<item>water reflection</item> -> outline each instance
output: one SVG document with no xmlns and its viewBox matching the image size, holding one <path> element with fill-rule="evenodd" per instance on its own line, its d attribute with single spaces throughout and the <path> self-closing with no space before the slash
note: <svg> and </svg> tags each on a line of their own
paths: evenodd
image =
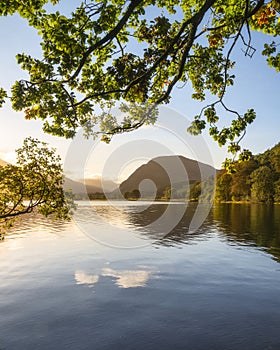
<svg viewBox="0 0 280 350">
<path fill-rule="evenodd" d="M 123 202 L 118 204 L 117 208 L 106 202 L 95 202 L 91 204 L 82 203 L 77 211 L 76 222 L 81 222 L 98 235 L 101 241 L 104 237 L 109 240 L 114 239 L 116 243 L 121 241 L 125 243 L 131 240 L 131 245 L 138 244 L 140 240 L 159 246 L 179 246 L 183 244 L 194 244 L 202 240 L 207 240 L 216 235 L 229 244 L 259 247 L 274 256 L 275 260 L 280 261 L 280 205 L 226 204 L 213 206 L 208 216 L 201 227 L 196 231 L 190 231 L 190 225 L 197 208 L 197 203 L 189 203 L 188 205 L 177 203 L 170 204 L 160 203 L 149 204 L 140 202 L 132 203 Z M 54 239 L 66 234 L 66 228 L 73 224 L 61 221 L 54 222 L 41 216 L 32 214 L 19 220 L 8 234 L 7 238 L 19 238 L 34 233 L 40 233 L 41 239 Z M 163 234 L 162 225 L 156 225 L 158 218 L 163 216 L 166 222 L 174 220 L 181 211 L 182 204 L 186 210 L 182 218 L 174 228 L 167 234 Z M 122 273 L 116 270 L 108 271 L 104 270 L 102 274 L 110 274 L 118 281 L 123 281 Z M 80 282 L 87 280 L 87 276 L 78 273 L 77 278 Z M 210 209 L 205 206 L 205 211 Z M 16 245 L 15 250 L 20 248 Z"/>
<path fill-rule="evenodd" d="M 160 205 L 150 213 L 146 211 L 145 216 L 135 215 L 130 216 L 131 222 L 152 239 L 154 239 L 156 244 L 168 246 L 172 246 L 180 244 L 192 244 L 202 240 L 208 239 L 212 236 L 218 234 L 221 238 L 226 240 L 230 244 L 245 245 L 258 247 L 273 255 L 276 260 L 280 262 L 280 205 L 238 204 L 226 204 L 214 206 L 204 223 L 196 232 L 189 232 L 190 223 L 198 205 L 192 202 L 188 207 L 183 218 L 173 230 L 167 235 L 161 239 L 157 239 L 157 231 L 145 231 L 144 224 L 148 217 L 153 220 L 155 216 L 160 215 L 163 209 Z"/>
<path fill-rule="evenodd" d="M 173 220 L 181 209 L 179 203 L 169 206 L 168 213 L 166 210 L 168 204 L 152 204 L 147 208 L 142 211 L 138 210 L 142 203 L 138 203 L 134 205 L 118 207 L 119 214 L 117 220 L 113 209 L 109 206 L 95 207 L 95 218 L 100 213 L 111 223 L 121 220 L 123 225 L 131 228 L 143 238 L 156 245 L 173 246 L 184 244 L 193 244 L 199 241 L 208 239 L 217 234 L 223 239 L 225 239 L 229 244 L 244 245 L 259 247 L 271 254 L 280 262 L 280 205 L 241 204 L 225 204 L 213 206 L 208 216 L 201 227 L 195 231 L 190 231 L 190 224 L 197 210 L 197 203 L 189 203 L 182 218 L 174 228 L 167 234 L 163 234 L 161 225 L 152 224 L 157 222 L 158 218 L 164 216 L 166 221 Z M 205 211 L 210 209 L 206 206 Z"/>
<path fill-rule="evenodd" d="M 109 231 L 119 239 L 119 231 L 126 231 L 128 236 L 138 236 L 158 246 L 151 245 L 139 250 L 124 250 L 101 246 L 84 235 L 71 223 L 58 224 L 44 219 L 40 216 L 22 221 L 21 227 L 15 229 L 13 239 L 9 238 L 0 244 L 0 290 L 1 298 L 0 309 L 1 349 L 60 349 L 64 350 L 91 349 L 105 350 L 118 349 L 189 349 L 193 350 L 216 349 L 238 350 L 245 349 L 279 349 L 280 296 L 280 273 L 279 264 L 271 259 L 269 255 L 258 251 L 265 249 L 279 261 L 279 233 L 280 207 L 233 205 L 215 206 L 201 228 L 196 232 L 189 232 L 189 224 L 196 205 L 191 203 L 182 219 L 170 234 L 161 239 L 156 227 L 152 233 L 145 225 L 163 212 L 166 204 L 153 204 L 148 211 L 134 210 L 134 204 L 122 208 L 124 215 L 120 216 L 126 228 L 118 230 L 85 205 L 81 205 L 79 210 L 84 220 L 102 235 Z M 100 203 L 108 218 L 117 214 L 108 204 Z M 23 249 L 14 251 L 7 250 L 18 241 Z M 16 232 L 26 234 L 24 239 L 15 239 Z M 159 246 L 172 244 L 176 248 Z M 172 210 L 176 211 L 175 203 Z"/>
<path fill-rule="evenodd" d="M 93 238 L 102 242 L 102 238 L 96 225 L 98 224 L 102 226 L 106 223 L 114 227 L 115 231 L 121 236 L 121 232 L 117 231 L 119 228 L 131 230 L 130 234 L 141 238 L 150 243 L 169 246 L 179 243 L 190 243 L 197 238 L 201 239 L 202 234 L 206 240 L 209 232 L 200 228 L 201 222 L 208 221 L 207 217 L 211 207 L 207 204 L 204 205 L 195 203 L 151 203 L 144 203 L 140 202 L 124 204 L 125 202 L 120 203 L 115 203 L 115 207 L 107 202 L 107 205 L 96 203 L 90 206 L 84 206 L 80 212 L 78 211 L 74 221 L 83 229 L 87 230 Z M 104 240 L 108 238 L 113 239 L 107 235 L 107 237 L 102 233 Z M 193 228 L 199 227 L 198 231 Z M 104 243 L 113 243 L 107 241 Z"/>
<path fill-rule="evenodd" d="M 99 275 L 90 275 L 83 271 L 76 271 L 75 274 L 75 279 L 77 284 L 84 284 L 92 286 L 96 283 L 97 283 L 99 279 Z"/>
<path fill-rule="evenodd" d="M 129 288 L 142 287 L 146 286 L 148 280 L 155 277 L 155 272 L 153 271 L 141 270 L 116 270 L 109 268 L 104 268 L 102 271 L 102 276 L 107 277 L 111 277 L 115 279 L 115 283 L 118 287 L 123 288 Z"/>
<path fill-rule="evenodd" d="M 212 211 L 213 215 L 213 219 L 221 235 L 230 243 L 239 245 L 243 244 L 260 247 L 269 253 L 273 255 L 276 260 L 280 261 L 280 205 L 240 204 L 225 204 L 223 205 L 215 206 Z"/>
<path fill-rule="evenodd" d="M 12 228 L 8 231 L 5 237 L 10 239 L 15 238 L 17 239 L 21 237 L 25 237 L 25 236 L 35 232 L 45 233 L 49 233 L 54 234 L 53 237 L 58 236 L 68 227 L 72 225 L 71 222 L 63 220 L 54 220 L 50 217 L 46 218 L 44 216 L 34 213 L 30 213 L 30 214 L 19 217 Z"/>
<path fill-rule="evenodd" d="M 88 274 L 84 271 L 75 271 L 75 279 L 77 284 L 81 284 L 88 285 L 92 287 L 95 284 L 99 282 L 101 277 L 110 277 L 114 283 L 116 285 L 120 288 L 128 288 L 145 287 L 148 281 L 153 278 L 157 278 L 156 272 L 147 267 L 146 269 L 124 270 L 108 268 L 102 268 L 100 274 L 94 274 L 92 275 Z"/>
<path fill-rule="evenodd" d="M 202 227 L 200 227 L 196 230 L 192 230 L 191 227 L 195 214 L 197 214 L 198 204 L 196 203 L 190 203 L 187 205 L 178 203 L 170 206 L 168 211 L 166 211 L 168 204 L 160 205 L 156 204 L 152 205 L 141 213 L 131 213 L 129 219 L 132 225 L 136 228 L 138 232 L 152 240 L 154 244 L 169 246 L 177 245 L 179 243 L 191 244 L 195 241 L 209 238 L 212 230 L 205 230 L 205 226 L 209 223 L 209 219 L 207 216 Z M 157 222 L 158 218 L 163 216 L 166 222 L 174 220 L 174 217 L 178 217 L 178 212 L 181 212 L 181 205 L 184 209 L 184 214 L 182 217 L 171 231 L 163 235 L 161 226 L 154 224 Z M 209 212 L 209 205 L 205 204 L 202 208 L 202 212 L 207 213 Z"/>
</svg>

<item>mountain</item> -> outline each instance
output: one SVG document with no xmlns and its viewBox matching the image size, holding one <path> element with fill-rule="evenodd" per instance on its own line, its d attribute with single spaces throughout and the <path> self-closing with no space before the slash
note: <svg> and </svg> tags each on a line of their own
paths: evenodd
<svg viewBox="0 0 280 350">
<path fill-rule="evenodd" d="M 119 188 L 122 194 L 123 195 L 140 190 L 142 197 L 149 196 L 154 193 L 158 197 L 162 197 L 168 188 L 176 189 L 178 191 L 184 187 L 207 178 L 216 175 L 216 169 L 209 165 L 181 156 L 161 156 L 153 159 L 147 163 L 141 166 L 128 177 L 128 179 L 121 183 Z"/>
<path fill-rule="evenodd" d="M 97 193 L 110 192 L 116 189 L 117 188 L 117 184 L 112 181 L 108 180 L 105 180 L 101 181 L 101 178 L 87 179 L 84 180 L 82 179 L 75 181 L 71 179 L 66 177 L 65 180 L 64 186 L 63 186 L 65 190 L 72 190 L 73 194 L 86 195 L 90 193 Z"/>
<path fill-rule="evenodd" d="M 67 177 L 65 177 L 65 181 L 63 186 L 65 191 L 66 190 L 72 190 L 73 194 L 86 195 L 90 193 L 97 193 L 110 192 L 116 189 L 118 186 L 116 183 L 110 180 L 105 180 L 101 181 L 101 178 L 87 179 L 84 180 L 82 179 L 75 181 Z M 8 163 L 1 159 L 0 160 L 0 166 L 4 166 L 8 164 Z"/>
<path fill-rule="evenodd" d="M 84 180 L 84 181 L 87 187 L 88 188 L 94 188 L 99 189 L 95 192 L 110 192 L 114 190 L 118 187 L 118 184 L 117 184 L 111 180 L 100 179 L 102 178 L 100 177 L 91 179 L 88 178 Z M 83 180 L 78 180 L 82 182 L 83 182 Z"/>
</svg>

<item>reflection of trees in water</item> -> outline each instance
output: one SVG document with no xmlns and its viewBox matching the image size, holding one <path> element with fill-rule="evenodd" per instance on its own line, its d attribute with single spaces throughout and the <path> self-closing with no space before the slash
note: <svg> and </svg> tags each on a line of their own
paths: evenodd
<svg viewBox="0 0 280 350">
<path fill-rule="evenodd" d="M 213 234 L 218 233 L 221 238 L 232 244 L 255 246 L 263 249 L 274 256 L 276 260 L 280 262 L 280 205 L 242 204 L 227 204 L 215 205 L 201 227 L 196 232 L 189 232 L 190 224 L 197 209 L 197 203 L 177 204 L 164 203 L 150 204 L 138 202 L 130 205 L 124 203 L 118 206 L 100 204 L 91 206 L 80 206 L 77 212 L 77 216 L 74 221 L 87 223 L 95 225 L 99 222 L 107 222 L 113 225 L 133 228 L 144 238 L 154 242 L 154 244 L 168 246 L 175 246 L 179 244 L 193 244 L 198 241 L 208 239 Z M 59 220 L 54 222 L 49 219 L 43 218 L 32 213 L 31 215 L 20 221 L 10 230 L 9 235 L 26 233 L 34 231 L 62 232 L 68 227 L 69 223 Z M 186 210 L 183 216 L 169 233 L 164 234 L 165 224 L 180 217 L 183 208 Z M 164 218 L 159 222 L 157 219 Z"/>
<path fill-rule="evenodd" d="M 167 204 L 152 204 L 147 208 L 142 211 L 138 208 L 134 210 L 132 205 L 128 210 L 125 206 L 121 209 L 125 212 L 120 217 L 129 223 L 126 223 L 135 229 L 148 239 L 154 240 L 156 244 L 168 246 L 173 246 L 179 244 L 192 244 L 199 240 L 203 240 L 208 239 L 213 232 L 217 233 L 228 241 L 233 243 L 260 247 L 272 255 L 280 262 L 280 206 L 276 205 L 244 204 L 223 204 L 214 206 L 204 223 L 196 232 L 189 232 L 189 227 L 192 219 L 197 208 L 198 203 L 188 203 L 185 207 L 186 210 L 184 215 L 171 232 L 164 234 L 164 228 L 162 224 L 158 225 L 156 223 L 159 218 L 163 216 L 166 221 L 173 220 L 176 216 L 180 206 L 185 204 Z"/>
<path fill-rule="evenodd" d="M 41 215 L 40 215 L 35 211 L 28 215 L 20 217 L 15 223 L 13 227 L 8 230 L 6 238 L 20 235 L 24 234 L 29 234 L 33 232 L 38 232 L 43 233 L 43 232 L 59 234 L 68 228 L 70 223 L 67 221 L 60 219 L 53 220 L 52 216 L 47 218 Z"/>
<path fill-rule="evenodd" d="M 223 237 L 232 242 L 236 242 L 263 248 L 269 253 L 273 255 L 277 261 L 280 261 L 280 205 L 242 204 L 224 204 L 213 207 L 213 218 L 219 230 Z"/>
<path fill-rule="evenodd" d="M 127 218 L 128 218 L 133 227 L 144 236 L 149 238 L 151 240 L 155 241 L 155 244 L 171 246 L 181 243 L 189 244 L 199 239 L 206 239 L 211 230 L 208 229 L 210 224 L 209 219 L 207 217 L 205 224 L 195 232 L 189 232 L 189 228 L 197 208 L 198 204 L 194 203 L 174 204 L 167 203 L 165 204 L 152 204 L 147 208 L 140 212 L 130 212 Z M 167 227 L 170 226 L 170 222 L 174 222 L 174 227 L 169 233 Z M 204 208 L 208 213 L 208 206 Z"/>
<path fill-rule="evenodd" d="M 138 232 L 144 239 L 151 240 L 156 244 L 164 245 L 168 246 L 180 243 L 189 243 L 195 239 L 209 233 L 206 229 L 201 228 L 197 232 L 189 233 L 189 227 L 197 208 L 198 203 L 158 203 L 156 204 L 144 202 L 138 202 L 130 205 L 126 203 L 113 205 L 108 203 L 104 205 L 98 203 L 91 206 L 84 207 L 77 211 L 77 215 L 75 221 L 86 224 L 102 222 L 106 222 L 114 226 L 118 226 L 132 228 Z M 208 206 L 206 209 L 208 214 Z"/>
</svg>

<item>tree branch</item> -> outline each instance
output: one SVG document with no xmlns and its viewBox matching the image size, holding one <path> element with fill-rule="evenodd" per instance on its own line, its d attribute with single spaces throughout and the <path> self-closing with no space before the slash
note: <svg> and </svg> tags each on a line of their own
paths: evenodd
<svg viewBox="0 0 280 350">
<path fill-rule="evenodd" d="M 74 79 L 77 78 L 90 54 L 95 50 L 106 44 L 106 45 L 115 38 L 118 33 L 120 32 L 135 9 L 143 0 L 131 0 L 130 4 L 127 9 L 127 10 L 122 18 L 116 26 L 104 37 L 86 51 L 83 56 L 78 67 L 72 76 L 67 80 L 64 82 L 69 82 Z"/>
<path fill-rule="evenodd" d="M 137 84 L 141 81 L 149 76 L 159 65 L 163 60 L 167 58 L 174 48 L 174 45 L 178 42 L 188 25 L 193 24 L 197 26 L 199 25 L 196 23 L 200 23 L 203 17 L 203 16 L 208 10 L 215 2 L 215 0 L 207 0 L 205 3 L 197 13 L 191 18 L 184 22 L 183 23 L 178 33 L 172 40 L 168 47 L 165 51 L 155 62 L 149 70 L 139 77 L 134 80 L 126 87 L 126 91 L 125 95 L 127 94 L 131 87 Z M 190 48 L 193 43 L 194 38 L 193 36 L 192 41 L 190 46 Z M 175 52 L 175 54 L 180 49 L 178 48 Z"/>
</svg>

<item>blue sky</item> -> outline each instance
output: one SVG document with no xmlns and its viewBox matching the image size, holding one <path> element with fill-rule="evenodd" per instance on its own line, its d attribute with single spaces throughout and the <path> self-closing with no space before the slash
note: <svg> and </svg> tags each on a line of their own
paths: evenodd
<svg viewBox="0 0 280 350">
<path fill-rule="evenodd" d="M 234 86 L 228 90 L 226 100 L 229 105 L 243 113 L 249 108 L 254 108 L 257 113 L 257 119 L 248 129 L 247 134 L 243 142 L 244 147 L 252 149 L 253 153 L 259 153 L 274 146 L 279 141 L 280 119 L 280 99 L 279 95 L 280 75 L 266 65 L 265 58 L 260 55 L 265 37 L 259 33 L 253 33 L 253 45 L 257 50 L 253 58 L 245 57 L 241 49 L 237 49 L 234 54 L 237 63 L 234 72 L 237 78 Z M 39 38 L 34 30 L 28 27 L 24 21 L 16 15 L 11 17 L 0 17 L 1 42 L 2 46 L 0 58 L 0 85 L 8 89 L 15 80 L 25 77 L 25 73 L 17 66 L 15 58 L 16 53 L 24 52 L 39 57 L 40 51 Z M 0 158 L 10 161 L 14 161 L 14 150 L 21 146 L 24 138 L 28 136 L 36 137 L 46 141 L 56 148 L 64 159 L 71 141 L 44 134 L 41 129 L 41 121 L 25 121 L 22 113 L 13 112 L 8 102 L 5 107 L 0 110 Z M 95 168 L 88 172 L 92 175 L 100 174 L 100 170 L 111 153 L 119 147 L 132 140 L 147 138 L 163 144 L 174 153 L 191 156 L 175 136 L 165 133 L 157 127 L 151 127 L 126 135 L 117 136 L 109 146 L 104 144 L 98 145 L 93 153 L 88 158 L 95 164 Z M 200 105 L 191 99 L 191 89 L 187 87 L 183 90 L 175 88 L 172 100 L 168 107 L 189 120 L 200 111 Z M 219 168 L 226 155 L 226 148 L 221 148 L 204 133 L 203 138 L 207 144 L 213 160 L 209 161 Z M 142 159 L 135 159 L 122 170 L 124 176 L 131 171 L 144 160 L 148 158 L 149 151 Z M 176 131 L 176 120 L 174 120 L 174 128 Z"/>
</svg>

